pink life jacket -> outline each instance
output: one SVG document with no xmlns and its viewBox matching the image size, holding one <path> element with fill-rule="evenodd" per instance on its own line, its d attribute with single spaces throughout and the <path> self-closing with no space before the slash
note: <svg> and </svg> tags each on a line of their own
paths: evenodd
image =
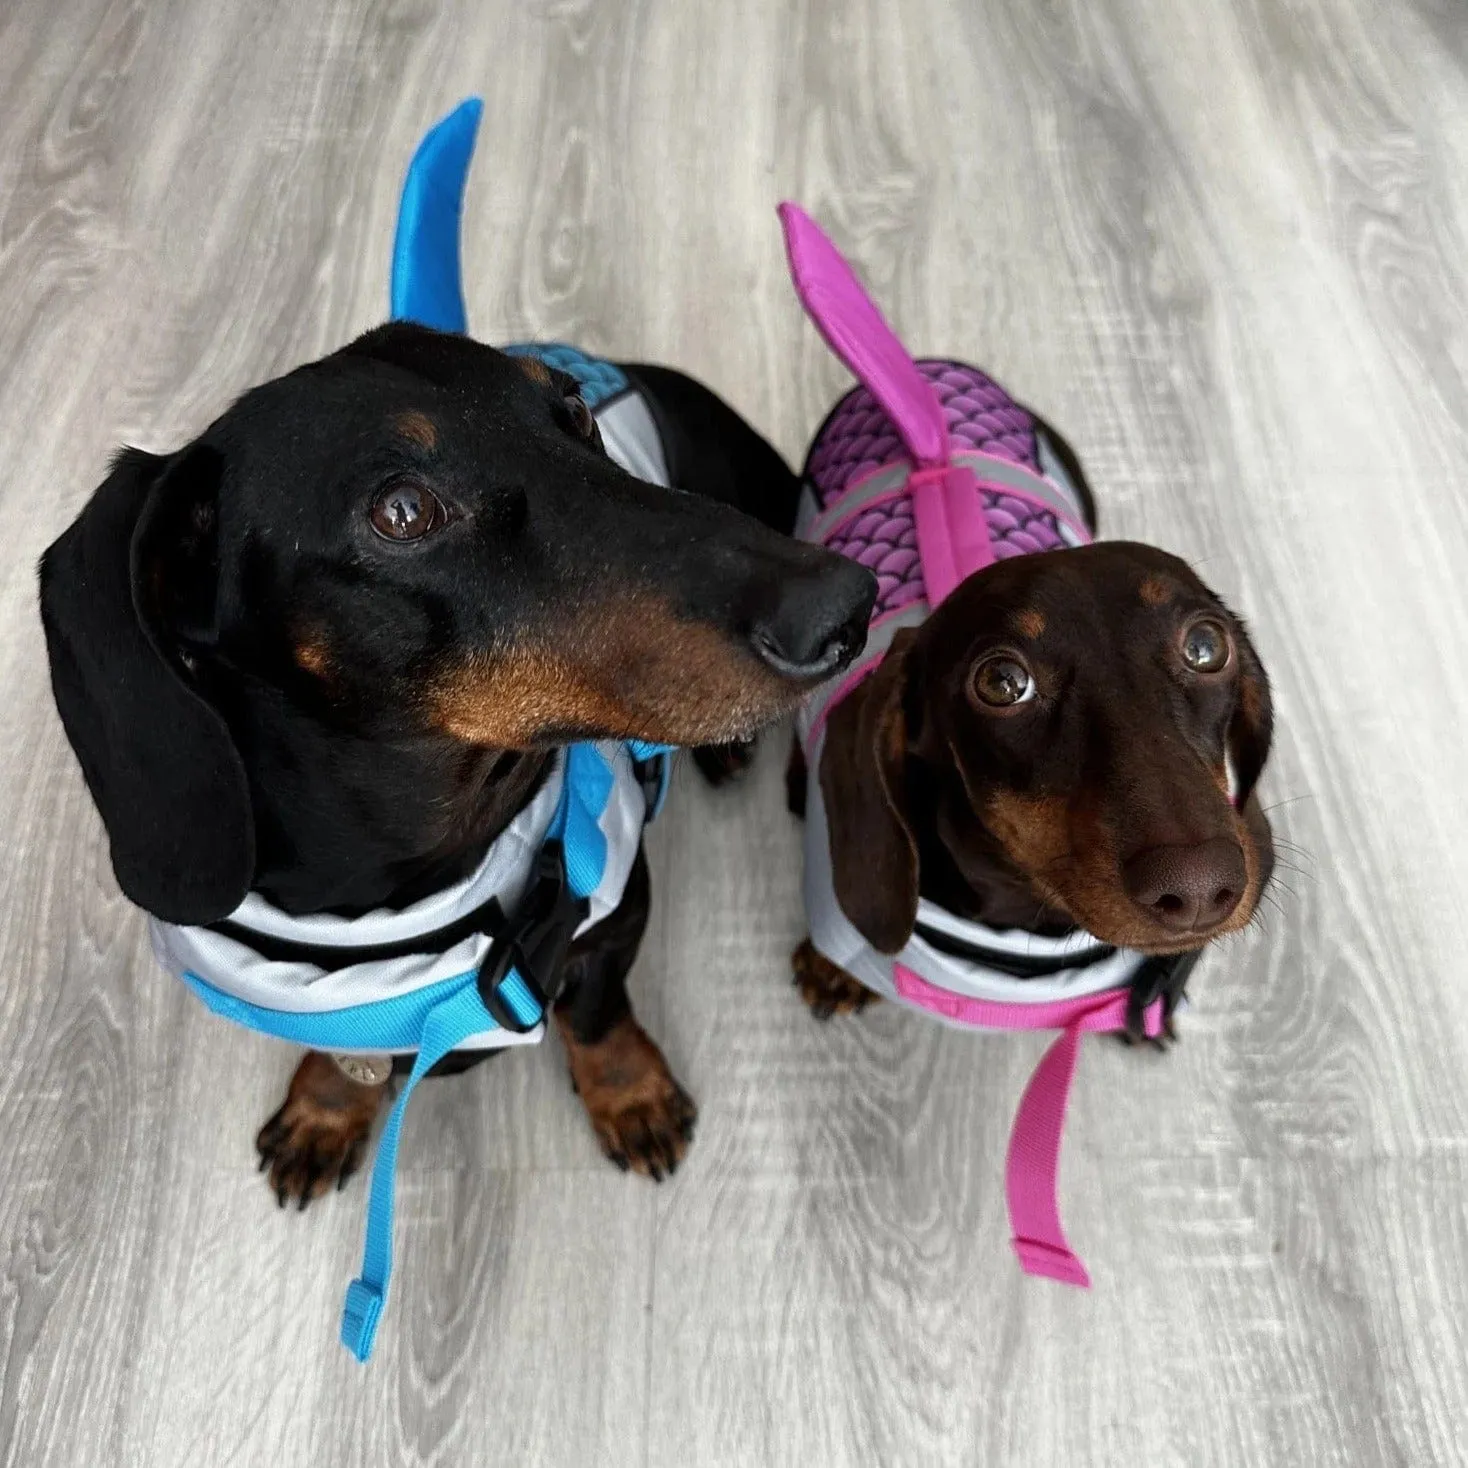
<svg viewBox="0 0 1468 1468">
<path fill-rule="evenodd" d="M 860 383 L 828 415 L 807 456 L 796 535 L 851 556 L 877 573 L 879 586 L 866 652 L 850 672 L 812 697 L 797 726 L 809 770 L 805 841 L 805 900 L 813 944 L 820 953 L 877 992 L 957 1027 L 984 1030 L 1059 1030 L 1024 1092 L 1013 1124 L 1006 1165 L 1006 1193 L 1014 1247 L 1025 1272 L 1088 1287 L 1089 1275 L 1066 1241 L 1059 1217 L 1056 1182 L 1063 1125 L 1081 1032 L 1123 1029 L 1131 983 L 1148 958 L 1080 931 L 1058 939 L 975 923 L 921 899 L 915 931 L 898 955 L 880 954 L 855 930 L 836 900 L 818 767 L 828 711 L 879 664 L 898 628 L 916 625 L 965 578 L 1001 558 L 1089 544 L 1085 490 L 1073 483 L 1032 416 L 978 369 L 950 361 L 913 362 L 829 239 L 797 205 L 780 207 L 793 281 L 808 314 Z M 1144 1013 L 1149 1036 L 1162 1030 L 1161 1000 Z"/>
</svg>

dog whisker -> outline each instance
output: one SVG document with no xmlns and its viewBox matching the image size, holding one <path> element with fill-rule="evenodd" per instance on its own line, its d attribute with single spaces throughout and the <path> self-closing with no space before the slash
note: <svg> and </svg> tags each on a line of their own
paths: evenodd
<svg viewBox="0 0 1468 1468">
<path fill-rule="evenodd" d="M 1298 802 L 1315 798 L 1313 792 L 1308 792 L 1296 796 L 1284 798 L 1269 805 L 1261 807 L 1261 813 L 1268 814 Z"/>
</svg>

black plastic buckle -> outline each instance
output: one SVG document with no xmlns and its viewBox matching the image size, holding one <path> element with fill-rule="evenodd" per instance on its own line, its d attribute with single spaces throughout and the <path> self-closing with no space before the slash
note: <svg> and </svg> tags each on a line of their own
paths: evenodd
<svg viewBox="0 0 1468 1468">
<path fill-rule="evenodd" d="M 494 942 L 477 976 L 477 988 L 484 1006 L 499 1025 L 514 1033 L 527 1033 L 540 1023 L 564 984 L 564 957 L 577 927 L 589 912 L 589 902 L 571 893 L 560 841 L 546 841 L 537 858 L 535 872 L 512 920 Z M 529 1023 L 518 1016 L 499 990 L 512 971 L 518 975 L 540 1007 L 540 1014 Z"/>
</svg>

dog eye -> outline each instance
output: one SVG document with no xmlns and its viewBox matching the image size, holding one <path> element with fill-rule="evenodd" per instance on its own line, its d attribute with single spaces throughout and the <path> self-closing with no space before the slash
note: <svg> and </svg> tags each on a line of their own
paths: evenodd
<svg viewBox="0 0 1468 1468">
<path fill-rule="evenodd" d="M 1021 662 L 1008 655 L 996 655 L 986 659 L 977 666 L 971 676 L 971 687 L 974 697 L 983 704 L 995 708 L 1012 707 L 1030 701 L 1035 695 L 1034 681 L 1029 671 Z"/>
<path fill-rule="evenodd" d="M 596 423 L 591 411 L 578 392 L 565 394 L 564 402 L 571 421 L 571 425 L 576 434 L 585 439 L 594 439 L 597 434 Z"/>
<path fill-rule="evenodd" d="M 1191 671 L 1206 674 L 1217 673 L 1229 664 L 1231 653 L 1231 641 L 1225 628 L 1217 621 L 1205 618 L 1194 622 L 1184 632 L 1181 647 L 1182 660 Z"/>
<path fill-rule="evenodd" d="M 371 507 L 370 522 L 375 532 L 384 539 L 401 542 L 418 540 L 440 527 L 448 519 L 443 504 L 424 486 L 412 480 L 399 480 L 382 491 Z"/>
</svg>

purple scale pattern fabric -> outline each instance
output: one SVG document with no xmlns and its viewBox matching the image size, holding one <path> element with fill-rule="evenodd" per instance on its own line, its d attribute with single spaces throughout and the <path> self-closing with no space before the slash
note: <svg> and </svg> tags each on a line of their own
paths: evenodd
<svg viewBox="0 0 1468 1468">
<path fill-rule="evenodd" d="M 927 359 L 916 364 L 941 401 L 948 430 L 956 448 L 967 448 L 1018 463 L 1039 473 L 1034 417 L 1015 402 L 999 384 L 977 368 L 958 362 Z M 859 386 L 846 395 L 829 416 L 807 457 L 805 472 L 822 508 L 857 480 L 904 457 L 904 448 L 891 422 L 867 389 Z"/>
<path fill-rule="evenodd" d="M 925 591 L 910 497 L 902 493 L 862 511 L 827 540 L 830 549 L 855 560 L 872 571 L 878 579 L 879 590 L 873 613 L 874 619 L 924 597 Z"/>
<path fill-rule="evenodd" d="M 875 573 L 879 588 L 872 620 L 926 597 L 910 495 L 900 492 L 857 513 L 825 542 L 829 548 L 855 560 Z M 1065 547 L 1058 519 L 1052 512 L 1017 496 L 980 486 L 979 492 L 996 560 Z"/>
</svg>

